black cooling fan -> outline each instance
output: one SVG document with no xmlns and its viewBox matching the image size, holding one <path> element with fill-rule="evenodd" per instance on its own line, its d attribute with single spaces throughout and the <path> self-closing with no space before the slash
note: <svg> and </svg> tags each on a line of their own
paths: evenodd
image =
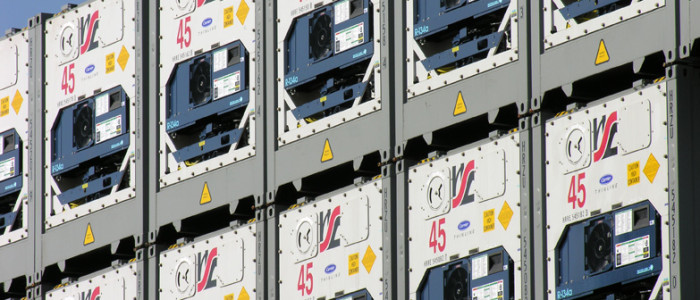
<svg viewBox="0 0 700 300">
<path fill-rule="evenodd" d="M 201 60 L 196 63 L 192 66 L 192 71 L 190 79 L 190 101 L 195 105 L 203 104 L 209 100 L 211 96 L 211 65 L 206 59 L 202 58 Z"/>
<path fill-rule="evenodd" d="M 331 38 L 332 39 L 331 17 L 324 13 L 322 13 L 311 21 L 312 27 L 310 35 L 311 49 L 311 53 L 314 59 L 318 60 L 327 56 L 332 50 Z"/>
<path fill-rule="evenodd" d="M 73 131 L 74 136 L 73 137 L 74 147 L 81 149 L 86 147 L 90 145 L 93 139 L 93 130 L 94 126 L 93 121 L 93 111 L 91 107 L 86 103 L 81 108 L 76 111 L 74 116 Z"/>
<path fill-rule="evenodd" d="M 588 234 L 586 241 L 585 248 L 586 266 L 589 271 L 593 273 L 602 271 L 612 264 L 612 243 L 611 243 L 613 235 L 612 231 L 609 225 L 603 221 L 599 221 Z"/>
<path fill-rule="evenodd" d="M 445 288 L 444 295 L 445 299 L 454 300 L 464 300 L 469 299 L 469 294 L 468 274 L 462 265 L 457 265 L 453 271 L 447 273 L 447 279 L 445 284 Z"/>
</svg>

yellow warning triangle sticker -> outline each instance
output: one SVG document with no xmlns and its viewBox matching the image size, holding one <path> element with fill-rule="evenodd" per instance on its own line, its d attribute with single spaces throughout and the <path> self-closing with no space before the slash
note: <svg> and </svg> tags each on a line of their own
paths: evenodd
<svg viewBox="0 0 700 300">
<path fill-rule="evenodd" d="M 607 49 L 603 40 L 601 39 L 597 53 L 596 59 L 595 61 L 595 65 L 598 65 L 607 62 L 610 58 Z"/>
<path fill-rule="evenodd" d="M 204 185 L 200 200 L 200 205 L 202 205 L 211 202 L 212 199 L 209 190 L 208 185 L 205 181 Z"/>
<path fill-rule="evenodd" d="M 325 162 L 333 159 L 333 155 L 328 138 L 327 140 L 326 138 L 325 142 L 322 155 L 321 162 Z"/>
<path fill-rule="evenodd" d="M 84 239 L 84 245 L 87 245 L 92 243 L 95 241 L 92 229 L 90 223 L 88 223 Z"/>
<path fill-rule="evenodd" d="M 250 298 L 250 297 L 245 288 L 243 286 L 241 290 L 241 291 L 237 300 L 249 300 Z"/>
<path fill-rule="evenodd" d="M 458 94 L 457 98 L 453 112 L 453 116 L 456 116 L 466 112 L 466 107 L 463 96 L 461 90 Z"/>
</svg>

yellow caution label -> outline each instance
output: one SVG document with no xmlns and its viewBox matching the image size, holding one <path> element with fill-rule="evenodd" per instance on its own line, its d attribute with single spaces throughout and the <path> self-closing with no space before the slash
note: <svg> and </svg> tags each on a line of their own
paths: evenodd
<svg viewBox="0 0 700 300">
<path fill-rule="evenodd" d="M 114 52 L 111 53 L 106 55 L 105 57 L 105 74 L 108 74 L 114 72 L 114 68 L 115 64 L 114 59 Z"/>
<path fill-rule="evenodd" d="M 639 161 L 637 161 L 627 165 L 627 185 L 630 186 L 637 184 L 640 182 L 640 165 Z"/>
<path fill-rule="evenodd" d="M 106 70 L 105 73 L 108 74 L 114 71 L 115 69 L 115 54 L 113 53 L 111 53 L 106 56 L 105 69 Z"/>
<path fill-rule="evenodd" d="M 117 59 L 117 61 L 119 64 L 122 70 L 123 71 L 124 71 L 127 64 L 130 56 L 125 46 L 122 46 L 122 48 Z"/>
<path fill-rule="evenodd" d="M 235 298 L 234 299 L 234 294 L 232 293 L 224 296 L 224 300 L 234 300 Z"/>
<path fill-rule="evenodd" d="M 9 97 L 5 97 L 1 99 L 0 100 L 0 117 L 3 117 L 9 114 Z"/>
<path fill-rule="evenodd" d="M 239 292 L 239 298 L 238 296 L 237 300 L 250 300 L 250 297 L 245 288 L 246 287 L 242 287 L 240 294 Z"/>
<path fill-rule="evenodd" d="M 95 241 L 94 236 L 90 223 L 88 223 L 87 228 L 85 234 L 84 241 L 84 245 L 87 245 L 92 243 Z"/>
<path fill-rule="evenodd" d="M 513 214 L 513 212 L 511 208 L 508 203 L 504 201 L 504 203 L 498 216 L 498 219 L 504 229 L 507 229 L 512 218 Z"/>
<path fill-rule="evenodd" d="M 226 28 L 232 26 L 234 23 L 234 18 L 233 20 L 234 12 L 233 6 L 230 7 L 224 8 L 223 12 L 224 18 L 223 16 L 224 24 L 224 28 Z"/>
<path fill-rule="evenodd" d="M 245 0 L 241 0 L 236 15 L 242 26 L 245 22 L 249 11 L 249 7 L 246 2 Z"/>
<path fill-rule="evenodd" d="M 660 165 L 653 155 L 654 154 L 650 154 L 650 155 L 643 170 L 643 171 L 645 175 L 648 179 L 651 184 L 654 180 L 660 166 Z"/>
<path fill-rule="evenodd" d="M 362 260 L 362 263 L 368 274 L 371 270 L 376 259 L 376 256 L 369 244 Z"/>
<path fill-rule="evenodd" d="M 84 190 L 88 188 L 89 184 L 88 183 L 84 183 L 82 186 L 82 190 L 83 188 Z"/>
<path fill-rule="evenodd" d="M 359 273 L 359 253 L 355 253 L 348 256 L 348 276 L 353 275 Z"/>
<path fill-rule="evenodd" d="M 492 210 L 487 210 L 483 212 L 483 232 L 487 232 L 491 231 L 495 229 L 495 209 L 490 209 Z"/>
<path fill-rule="evenodd" d="M 452 52 L 454 53 L 459 51 L 460 48 L 458 47 L 460 46 L 456 46 L 452 48 Z"/>
<path fill-rule="evenodd" d="M 210 193 L 208 186 L 208 185 L 205 181 L 204 185 L 200 200 L 200 205 L 202 205 L 211 202 L 212 199 Z"/>
<path fill-rule="evenodd" d="M 453 112 L 453 116 L 456 116 L 464 113 L 467 111 L 463 96 L 461 90 L 458 94 Z"/>
<path fill-rule="evenodd" d="M 23 102 L 23 98 L 19 90 L 16 90 L 16 92 L 14 96 L 11 104 L 16 114 L 19 114 L 19 111 Z"/>
<path fill-rule="evenodd" d="M 603 40 L 601 38 L 598 49 L 595 61 L 595 65 L 598 65 L 607 62 L 610 58 L 607 49 Z"/>
<path fill-rule="evenodd" d="M 328 139 L 326 139 L 325 142 L 322 155 L 321 162 L 325 162 L 333 159 L 333 153 Z"/>
<path fill-rule="evenodd" d="M 320 98 L 320 101 L 321 103 L 326 101 L 327 100 L 327 96 L 324 96 Z"/>
<path fill-rule="evenodd" d="M 201 147 L 205 146 L 206 142 L 207 141 L 200 141 L 198 144 L 199 147 Z"/>
</svg>

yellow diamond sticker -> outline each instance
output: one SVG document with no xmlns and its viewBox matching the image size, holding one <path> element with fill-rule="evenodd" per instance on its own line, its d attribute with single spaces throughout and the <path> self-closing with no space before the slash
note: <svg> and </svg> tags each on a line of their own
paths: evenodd
<svg viewBox="0 0 700 300">
<path fill-rule="evenodd" d="M 115 54 L 113 53 L 111 53 L 106 56 L 105 69 L 105 73 L 108 74 L 114 71 L 115 69 Z"/>
<path fill-rule="evenodd" d="M 348 256 L 348 275 L 353 275 L 359 273 L 359 253 L 355 253 Z"/>
<path fill-rule="evenodd" d="M 20 93 L 18 89 L 15 94 L 11 104 L 16 114 L 19 114 L 19 111 L 23 102 L 23 98 Z"/>
<path fill-rule="evenodd" d="M 325 142 L 322 155 L 321 162 L 325 162 L 333 159 L 333 153 L 328 139 L 326 139 Z"/>
<path fill-rule="evenodd" d="M 244 24 L 248 14 L 249 10 L 249 8 L 245 0 L 241 0 L 238 10 L 236 14 L 237 18 L 238 18 L 242 25 Z"/>
<path fill-rule="evenodd" d="M 251 298 L 244 287 L 242 287 L 241 292 L 240 292 L 238 297 L 237 300 L 248 300 Z"/>
<path fill-rule="evenodd" d="M 498 220 L 502 225 L 504 229 L 507 229 L 511 220 L 513 215 L 513 211 L 512 210 L 507 202 L 504 202 L 504 203 L 498 216 Z"/>
<path fill-rule="evenodd" d="M 495 229 L 495 217 L 494 219 L 495 213 L 495 209 L 490 209 L 492 210 L 487 210 L 483 212 L 483 232 L 487 232 L 491 231 Z"/>
<path fill-rule="evenodd" d="M 628 181 L 627 182 L 628 186 L 631 186 L 639 183 L 640 182 L 640 178 L 639 165 L 640 165 L 639 161 L 637 161 L 627 165 L 627 177 Z"/>
<path fill-rule="evenodd" d="M 376 256 L 369 244 L 362 260 L 362 264 L 363 264 L 367 272 L 370 273 L 371 270 L 376 259 Z"/>
<path fill-rule="evenodd" d="M 200 205 L 202 205 L 211 202 L 212 199 L 209 190 L 208 185 L 205 181 L 204 185 L 200 200 Z"/>
<path fill-rule="evenodd" d="M 224 28 L 226 28 L 232 26 L 234 22 L 233 15 L 234 15 L 233 11 L 233 6 L 225 8 L 224 8 L 223 12 L 224 16 L 223 21 L 224 19 Z"/>
<path fill-rule="evenodd" d="M 9 114 L 9 97 L 5 97 L 1 99 L 0 100 L 0 118 Z"/>
<path fill-rule="evenodd" d="M 466 112 L 466 107 L 461 90 L 458 94 L 458 95 L 455 106 L 453 112 L 453 116 L 456 116 Z"/>
<path fill-rule="evenodd" d="M 650 182 L 652 184 L 654 180 L 660 166 L 660 165 L 653 155 L 654 154 L 650 154 L 650 155 L 643 170 L 644 173 Z"/>
<path fill-rule="evenodd" d="M 126 65 L 128 62 L 130 56 L 125 46 L 122 46 L 122 48 L 117 59 L 117 61 L 124 72 Z"/>
<path fill-rule="evenodd" d="M 92 243 L 95 241 L 92 229 L 90 223 L 88 223 L 87 228 L 85 234 L 84 241 L 84 245 L 87 245 Z"/>
</svg>

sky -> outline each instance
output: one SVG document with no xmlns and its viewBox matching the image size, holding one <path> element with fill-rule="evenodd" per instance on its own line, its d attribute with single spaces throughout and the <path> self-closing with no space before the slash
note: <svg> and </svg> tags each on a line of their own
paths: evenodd
<svg viewBox="0 0 700 300">
<path fill-rule="evenodd" d="M 62 0 L 0 0 L 0 4 L 2 4 L 2 9 L 0 9 L 0 36 L 4 36 L 6 30 L 13 27 L 20 28 L 26 27 L 28 19 L 42 12 L 54 14 L 60 11 L 60 8 L 67 3 L 72 3 L 79 4 L 85 1 L 83 0 L 76 1 Z"/>
</svg>

